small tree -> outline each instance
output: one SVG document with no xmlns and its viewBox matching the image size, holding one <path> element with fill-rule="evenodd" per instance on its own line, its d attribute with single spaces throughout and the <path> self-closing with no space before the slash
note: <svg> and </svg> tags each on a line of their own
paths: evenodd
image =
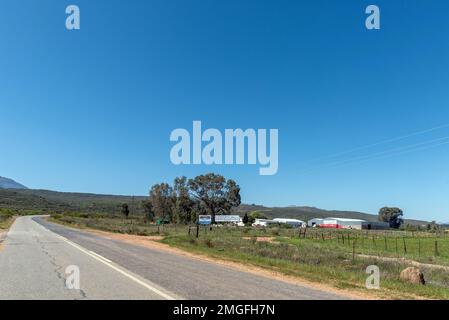
<svg viewBox="0 0 449 320">
<path fill-rule="evenodd" d="M 144 220 L 146 224 L 147 222 L 147 220 L 152 221 L 154 220 L 155 215 L 154 211 L 153 206 L 150 200 L 145 200 L 143 201 L 142 202 L 142 206 L 145 212 L 145 216 Z"/>
<path fill-rule="evenodd" d="M 129 209 L 128 204 L 124 203 L 125 204 L 122 204 L 121 212 L 126 218 L 127 220 L 130 212 Z"/>
<path fill-rule="evenodd" d="M 248 224 L 249 220 L 248 213 L 245 213 L 244 217 L 243 217 L 242 221 L 246 226 Z"/>
<path fill-rule="evenodd" d="M 438 223 L 437 225 L 436 221 L 432 221 L 429 225 L 428 223 L 428 228 L 427 226 L 428 231 L 436 232 L 440 229 Z"/>
<path fill-rule="evenodd" d="M 192 222 L 194 206 L 194 202 L 190 196 L 188 184 L 188 181 L 186 177 L 177 177 L 174 181 L 173 191 L 174 209 L 174 218 L 177 223 L 182 223 L 186 224 Z"/>
<path fill-rule="evenodd" d="M 153 185 L 150 191 L 149 200 L 151 202 L 152 208 L 154 215 L 160 219 L 160 221 L 173 221 L 174 211 L 174 205 L 173 188 L 169 184 L 165 183 Z"/>
<path fill-rule="evenodd" d="M 391 228 L 393 228 L 398 229 L 403 223 L 404 222 L 402 218 L 403 214 L 403 212 L 400 208 L 394 207 L 384 207 L 379 210 L 379 221 L 385 222 L 389 223 Z"/>
<path fill-rule="evenodd" d="M 258 211 L 254 211 L 250 212 L 250 213 L 248 217 L 250 223 L 254 223 L 256 219 L 267 219 L 267 216 L 262 213 Z"/>
</svg>

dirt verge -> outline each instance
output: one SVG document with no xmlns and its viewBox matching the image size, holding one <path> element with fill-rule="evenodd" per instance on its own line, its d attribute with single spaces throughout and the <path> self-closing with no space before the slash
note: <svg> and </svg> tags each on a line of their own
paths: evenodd
<svg viewBox="0 0 449 320">
<path fill-rule="evenodd" d="M 4 230 L 0 229 L 0 250 L 2 250 L 2 244 L 5 239 L 6 239 L 7 231 L 8 230 Z"/>
<path fill-rule="evenodd" d="M 365 259 L 376 259 L 376 260 L 392 262 L 396 262 L 420 268 L 422 267 L 432 269 L 437 269 L 447 271 L 449 271 L 449 266 L 439 265 L 435 264 L 423 263 L 417 261 L 404 258 L 384 257 L 375 256 L 371 255 L 365 255 L 359 254 L 361 255 L 357 255 L 357 257 Z"/>
</svg>

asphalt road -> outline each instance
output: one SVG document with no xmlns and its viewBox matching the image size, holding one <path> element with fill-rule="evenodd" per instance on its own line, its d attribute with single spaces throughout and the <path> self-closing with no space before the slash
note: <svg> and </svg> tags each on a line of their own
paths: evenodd
<svg viewBox="0 0 449 320">
<path fill-rule="evenodd" d="M 220 265 L 120 241 L 65 227 L 48 222 L 39 217 L 19 217 L 13 225 L 0 249 L 0 299 L 190 299 L 216 299 L 220 300 L 237 299 L 241 300 L 288 299 L 346 299 L 346 297 L 236 270 Z M 78 266 L 80 274 L 80 289 L 67 289 L 66 280 L 70 273 L 66 273 L 68 266 Z"/>
</svg>

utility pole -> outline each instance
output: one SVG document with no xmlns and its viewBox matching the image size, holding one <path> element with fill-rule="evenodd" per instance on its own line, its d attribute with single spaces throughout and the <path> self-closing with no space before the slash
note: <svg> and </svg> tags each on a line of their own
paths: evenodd
<svg viewBox="0 0 449 320">
<path fill-rule="evenodd" d="M 135 215 L 134 214 L 134 198 L 135 198 L 133 194 L 132 198 L 131 211 L 131 216 Z"/>
</svg>

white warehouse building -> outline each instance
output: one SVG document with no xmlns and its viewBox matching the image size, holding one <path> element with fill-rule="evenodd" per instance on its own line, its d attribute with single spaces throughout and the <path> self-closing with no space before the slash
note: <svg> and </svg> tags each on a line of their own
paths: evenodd
<svg viewBox="0 0 449 320">
<path fill-rule="evenodd" d="M 309 226 L 307 227 L 318 227 L 322 224 L 324 219 L 320 218 L 315 218 L 310 220 L 309 220 L 307 225 Z"/>
<path fill-rule="evenodd" d="M 307 225 L 307 223 L 301 220 L 296 219 L 280 218 L 276 218 L 272 220 L 275 221 L 281 224 L 287 224 L 293 227 L 297 227 L 300 228 L 308 226 Z"/>
<path fill-rule="evenodd" d="M 365 229 L 369 230 L 373 229 L 387 229 L 390 227 L 388 223 L 382 222 L 369 222 L 365 220 L 358 219 L 338 218 L 325 218 L 323 219 L 319 218 L 311 219 L 308 223 L 308 227 L 330 228 L 343 229 L 353 229 L 360 230 Z"/>
<path fill-rule="evenodd" d="M 251 225 L 254 227 L 269 227 L 267 226 L 277 224 L 280 222 L 273 221 L 275 220 L 263 219 L 255 219 L 255 222 Z"/>
<path fill-rule="evenodd" d="M 298 228 L 302 228 L 307 226 L 306 222 L 296 219 L 280 218 L 276 218 L 272 220 L 266 219 L 255 219 L 255 221 L 252 225 L 252 226 L 259 227 L 266 227 L 270 225 L 276 225 L 285 224 Z"/>
</svg>

